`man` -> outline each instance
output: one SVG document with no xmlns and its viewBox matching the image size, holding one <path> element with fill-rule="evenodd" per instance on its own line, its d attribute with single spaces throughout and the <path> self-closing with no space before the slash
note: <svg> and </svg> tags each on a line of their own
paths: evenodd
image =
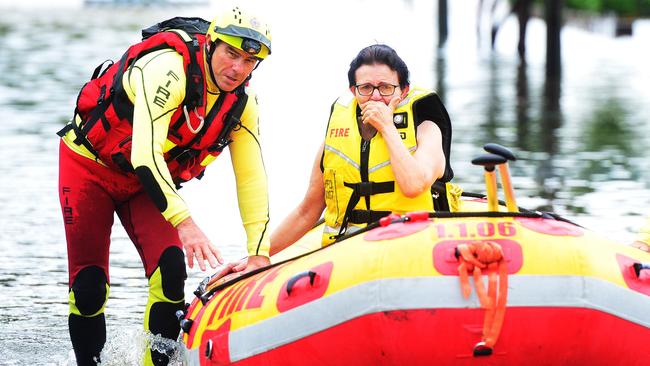
<svg viewBox="0 0 650 366">
<path fill-rule="evenodd" d="M 295 242 L 314 226 L 324 209 L 325 226 L 322 243 L 327 246 L 341 236 L 391 213 L 403 214 L 412 211 L 433 211 L 435 204 L 431 189 L 435 181 L 448 182 L 453 176 L 449 161 L 451 126 L 447 112 L 436 94 L 430 91 L 410 87 L 408 67 L 392 48 L 385 45 L 373 45 L 363 49 L 350 64 L 348 75 L 350 93 L 340 98 L 333 104 L 324 143 L 320 148 L 313 167 L 308 190 L 303 200 L 271 235 L 271 255 L 276 253 Z"/>
<path fill-rule="evenodd" d="M 101 72 L 101 65 L 79 94 L 74 120 L 61 130 L 59 191 L 65 225 L 69 267 L 69 330 L 78 365 L 95 365 L 106 339 L 104 311 L 110 284 L 108 265 L 111 228 L 115 211 L 138 251 L 149 283 L 149 295 L 144 322 L 145 330 L 174 340 L 179 334 L 179 325 L 174 313 L 184 307 L 184 281 L 186 277 L 183 249 L 190 269 L 196 259 L 201 270 L 206 271 L 205 260 L 214 268 L 223 260 L 218 250 L 194 222 L 186 205 L 177 192 L 181 183 L 195 177 L 201 177 L 205 168 L 228 144 L 236 179 L 240 211 L 248 239 L 248 259 L 239 269 L 247 271 L 269 264 L 268 215 L 267 183 L 258 137 L 258 109 L 255 95 L 245 87 L 254 69 L 271 51 L 271 36 L 268 27 L 238 7 L 215 18 L 210 24 L 198 18 L 175 18 L 143 31 L 144 41 L 129 48 L 120 61 Z M 152 349 L 146 349 L 144 364 L 166 365 L 170 357 Z"/>
</svg>

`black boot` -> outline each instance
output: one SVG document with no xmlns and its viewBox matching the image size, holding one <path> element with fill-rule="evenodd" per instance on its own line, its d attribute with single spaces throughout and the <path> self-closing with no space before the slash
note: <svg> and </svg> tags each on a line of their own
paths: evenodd
<svg viewBox="0 0 650 366">
<path fill-rule="evenodd" d="M 105 317 L 103 313 L 94 317 L 86 317 L 70 314 L 68 319 L 70 336 L 74 351 L 78 366 L 96 366 L 100 359 L 100 353 L 106 341 Z"/>
</svg>

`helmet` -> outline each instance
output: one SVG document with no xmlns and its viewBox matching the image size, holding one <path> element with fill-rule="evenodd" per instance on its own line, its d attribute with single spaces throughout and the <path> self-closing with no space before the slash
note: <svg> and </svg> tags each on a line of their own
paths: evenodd
<svg viewBox="0 0 650 366">
<path fill-rule="evenodd" d="M 271 54 L 271 34 L 269 26 L 256 18 L 237 7 L 230 11 L 216 17 L 211 23 L 206 35 L 210 37 L 212 41 L 221 40 L 234 47 L 242 50 L 263 60 L 267 55 Z"/>
</svg>

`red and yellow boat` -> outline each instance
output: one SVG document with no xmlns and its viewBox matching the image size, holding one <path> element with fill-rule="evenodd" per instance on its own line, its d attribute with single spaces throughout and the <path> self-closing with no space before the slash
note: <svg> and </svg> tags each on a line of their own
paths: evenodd
<svg viewBox="0 0 650 366">
<path fill-rule="evenodd" d="M 648 363 L 650 331 L 650 254 L 612 241 L 554 215 L 501 208 L 485 212 L 487 201 L 469 197 L 463 201 L 462 212 L 420 213 L 386 219 L 325 248 L 319 248 L 321 237 L 318 227 L 293 246 L 275 256 L 271 267 L 228 281 L 199 286 L 196 297 L 183 315 L 182 324 L 187 363 L 191 365 L 588 365 L 644 365 Z M 463 294 L 471 283 L 458 276 L 467 268 L 463 248 L 482 245 L 499 248 L 501 256 L 495 264 L 484 269 L 483 274 L 503 273 L 492 277 L 490 288 L 480 297 L 476 295 L 485 276 L 476 276 L 479 281 L 467 299 Z"/>
<path fill-rule="evenodd" d="M 576 225 L 539 214 L 497 213 L 466 213 L 396 222 L 360 233 L 330 246 L 293 259 L 290 253 L 279 253 L 273 266 L 263 271 L 221 284 L 200 294 L 187 309 L 184 340 L 190 365 L 526 365 L 646 365 L 650 329 L 650 254 L 610 241 Z M 490 355 L 475 355 L 475 346 L 482 338 L 485 310 L 473 293 L 468 300 L 462 296 L 455 248 L 465 242 L 495 242 L 502 247 L 508 275 L 507 303 L 501 331 Z M 316 230 L 291 249 L 308 248 L 320 242 L 320 233 Z"/>
</svg>

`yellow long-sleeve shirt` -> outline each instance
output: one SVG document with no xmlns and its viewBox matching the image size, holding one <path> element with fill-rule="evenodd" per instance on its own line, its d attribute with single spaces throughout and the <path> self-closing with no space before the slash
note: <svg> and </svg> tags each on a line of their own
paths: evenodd
<svg viewBox="0 0 650 366">
<path fill-rule="evenodd" d="M 172 114 L 181 107 L 185 94 L 186 82 L 182 56 L 171 49 L 162 49 L 148 54 L 137 60 L 124 74 L 122 81 L 125 92 L 134 106 L 131 162 L 134 168 L 145 167 L 151 171 L 155 181 L 165 197 L 167 204 L 162 214 L 174 227 L 191 215 L 186 204 L 177 192 L 163 154 L 175 146 L 167 138 Z M 233 130 L 231 134 L 232 142 L 229 146 L 232 164 L 237 186 L 238 201 L 243 225 L 247 234 L 247 246 L 249 255 L 260 255 L 267 256 L 270 245 L 267 230 L 269 218 L 268 197 L 268 185 L 259 142 L 258 109 L 255 95 L 247 89 L 249 97 L 241 118 L 241 128 Z M 68 146 L 78 153 L 94 160 L 96 159 L 85 147 L 74 144 L 75 135 L 72 129 L 63 139 Z M 213 106 L 221 92 L 206 75 L 207 91 L 207 111 Z"/>
</svg>

